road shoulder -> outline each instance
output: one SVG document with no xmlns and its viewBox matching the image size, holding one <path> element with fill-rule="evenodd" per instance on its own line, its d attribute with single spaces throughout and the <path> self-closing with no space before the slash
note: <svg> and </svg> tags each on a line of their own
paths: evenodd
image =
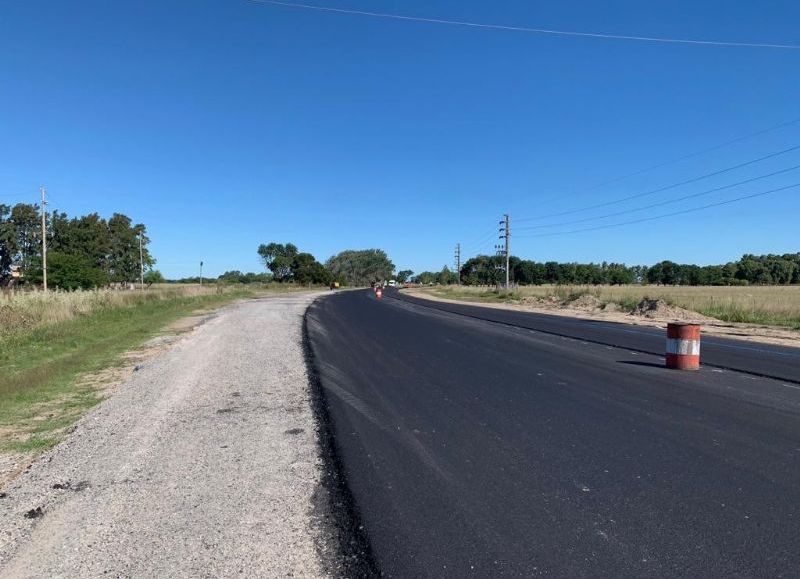
<svg viewBox="0 0 800 579">
<path fill-rule="evenodd" d="M 5 490 L 0 506 L 0 575 L 7 577 L 65 576 L 229 576 L 242 573 L 259 577 L 325 576 L 320 554 L 328 548 L 324 525 L 318 519 L 317 501 L 322 471 L 305 362 L 302 333 L 303 313 L 319 293 L 256 299 L 228 306 L 170 349 L 143 364 L 114 394 L 81 420 L 65 441 L 45 453 Z"/>
</svg>

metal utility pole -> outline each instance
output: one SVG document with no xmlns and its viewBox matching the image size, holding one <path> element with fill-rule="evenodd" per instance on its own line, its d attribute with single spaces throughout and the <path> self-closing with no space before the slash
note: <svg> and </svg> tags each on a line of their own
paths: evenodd
<svg viewBox="0 0 800 579">
<path fill-rule="evenodd" d="M 200 261 L 200 286 L 202 286 L 203 280 L 202 267 L 203 269 L 203 261 Z"/>
<path fill-rule="evenodd" d="M 461 256 L 461 248 L 460 243 L 457 243 L 455 250 L 455 259 L 456 267 L 457 281 L 457 285 L 460 285 L 460 278 Z"/>
<path fill-rule="evenodd" d="M 40 187 L 41 197 L 41 224 L 42 246 L 42 257 L 43 279 L 43 290 L 47 292 L 47 256 L 46 233 L 46 191 L 44 187 Z"/>
<path fill-rule="evenodd" d="M 143 292 L 144 287 L 144 283 L 143 278 L 144 274 L 143 253 L 143 242 L 142 240 L 143 234 L 140 230 L 139 240 L 140 260 L 140 288 Z"/>
<path fill-rule="evenodd" d="M 510 256 L 509 252 L 510 232 L 510 219 L 508 214 L 504 214 L 504 219 L 500 223 L 501 226 L 499 230 L 501 234 L 499 238 L 504 240 L 505 266 L 505 287 L 508 291 L 510 283 L 509 260 Z"/>
</svg>

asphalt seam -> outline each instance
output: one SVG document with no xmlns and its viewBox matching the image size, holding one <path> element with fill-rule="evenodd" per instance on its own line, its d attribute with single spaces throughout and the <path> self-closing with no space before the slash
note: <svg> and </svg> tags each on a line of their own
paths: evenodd
<svg viewBox="0 0 800 579">
<path fill-rule="evenodd" d="M 508 327 L 533 331 L 549 335 L 572 339 L 634 352 L 659 356 L 665 356 L 664 352 L 655 352 L 647 349 L 627 347 L 612 343 L 584 337 L 577 337 L 564 333 L 528 327 L 483 317 L 450 310 L 422 303 L 407 296 L 402 299 L 386 293 L 386 296 L 397 301 L 460 316 Z M 727 370 L 733 372 L 800 385 L 800 378 L 792 378 L 754 371 L 746 370 L 725 365 L 703 363 L 701 360 L 701 366 Z"/>
</svg>

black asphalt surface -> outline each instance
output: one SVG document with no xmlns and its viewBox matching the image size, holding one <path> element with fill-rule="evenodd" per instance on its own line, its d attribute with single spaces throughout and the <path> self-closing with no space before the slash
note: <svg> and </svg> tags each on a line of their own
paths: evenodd
<svg viewBox="0 0 800 579">
<path fill-rule="evenodd" d="M 584 320 L 554 315 L 538 314 L 427 300 L 389 289 L 387 297 L 459 314 L 573 338 L 631 349 L 636 351 L 662 355 L 665 349 L 665 332 L 661 329 L 608 322 Z M 704 364 L 726 369 L 732 369 L 800 384 L 800 349 L 754 343 L 714 337 L 703 337 L 701 343 L 702 360 Z"/>
<path fill-rule="evenodd" d="M 379 301 L 368 291 L 340 293 L 317 301 L 307 312 L 307 332 L 341 468 L 378 568 L 387 577 L 800 577 L 800 388 L 795 384 L 707 366 L 695 373 L 664 370 L 662 357 L 579 339 L 582 325 L 595 333 L 596 323 L 574 323 L 575 338 L 476 319 L 389 297 Z M 795 374 L 800 363 L 786 363 Z"/>
</svg>

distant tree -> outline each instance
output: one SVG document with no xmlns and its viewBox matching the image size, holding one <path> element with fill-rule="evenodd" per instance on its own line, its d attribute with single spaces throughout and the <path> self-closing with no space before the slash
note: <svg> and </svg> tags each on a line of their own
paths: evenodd
<svg viewBox="0 0 800 579">
<path fill-rule="evenodd" d="M 235 283 L 245 284 L 256 283 L 267 283 L 273 280 L 271 273 L 258 273 L 250 272 L 244 273 L 237 270 L 232 270 L 230 271 L 226 271 L 217 278 L 219 282 L 232 284 Z"/>
<path fill-rule="evenodd" d="M 260 245 L 257 251 L 267 269 L 271 271 L 275 280 L 279 282 L 283 282 L 291 280 L 292 276 L 292 264 L 294 259 L 299 253 L 298 249 L 295 245 L 290 243 L 282 244 L 272 242 L 266 245 Z"/>
<path fill-rule="evenodd" d="M 363 286 L 368 285 L 373 282 L 390 279 L 395 268 L 385 252 L 378 249 L 368 249 L 366 250 L 346 250 L 332 257 L 326 262 L 326 266 L 336 281 L 345 281 L 348 285 Z"/>
<path fill-rule="evenodd" d="M 111 282 L 123 283 L 135 281 L 139 276 L 141 268 L 139 246 L 141 234 L 143 262 L 145 269 L 152 267 L 156 263 L 148 251 L 149 240 L 144 225 L 140 224 L 133 225 L 131 219 L 123 214 L 115 213 L 108 221 L 109 240 L 108 273 Z"/>
<path fill-rule="evenodd" d="M 458 277 L 456 273 L 450 270 L 446 264 L 442 269 L 436 276 L 436 283 L 443 285 L 448 285 L 457 283 Z"/>
<path fill-rule="evenodd" d="M 405 283 L 410 279 L 414 272 L 411 270 L 402 270 L 397 272 L 395 276 L 396 281 L 400 283 Z"/>
<path fill-rule="evenodd" d="M 161 272 L 157 270 L 150 270 L 144 274 L 144 282 L 148 285 L 156 284 L 165 283 L 165 279 Z"/>
<path fill-rule="evenodd" d="M 313 284 L 321 284 L 326 285 L 330 283 L 332 276 L 328 269 L 320 263 L 309 253 L 299 253 L 294 257 L 291 268 L 294 281 L 302 285 Z"/>
<path fill-rule="evenodd" d="M 435 272 L 423 271 L 418 274 L 413 278 L 414 282 L 423 285 L 428 285 L 433 284 L 438 282 L 438 278 L 439 274 Z"/>
<path fill-rule="evenodd" d="M 493 285 L 505 277 L 501 269 L 504 265 L 504 261 L 498 256 L 479 255 L 469 259 L 462 265 L 461 272 L 461 277 L 462 283 L 469 285 Z"/>
</svg>

